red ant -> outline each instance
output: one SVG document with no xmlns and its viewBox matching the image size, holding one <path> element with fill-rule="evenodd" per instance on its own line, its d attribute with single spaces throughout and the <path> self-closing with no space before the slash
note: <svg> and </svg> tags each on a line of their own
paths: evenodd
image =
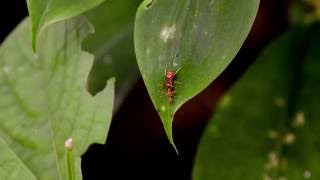
<svg viewBox="0 0 320 180">
<path fill-rule="evenodd" d="M 174 80 L 176 75 L 181 68 L 181 67 L 175 71 L 171 70 L 166 70 L 165 74 L 166 80 L 165 84 L 166 90 L 166 95 L 169 103 L 172 104 L 173 102 L 173 97 L 176 92 L 174 90 L 174 85 L 175 81 Z"/>
<path fill-rule="evenodd" d="M 172 89 L 174 88 L 167 88 L 167 90 L 166 94 L 168 102 L 171 104 L 173 103 L 173 97 L 175 93 L 176 92 Z"/>
</svg>

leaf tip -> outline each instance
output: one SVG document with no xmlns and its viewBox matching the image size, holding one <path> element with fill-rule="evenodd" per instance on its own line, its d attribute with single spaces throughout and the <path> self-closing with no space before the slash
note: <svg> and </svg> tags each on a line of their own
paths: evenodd
<svg viewBox="0 0 320 180">
<path fill-rule="evenodd" d="M 38 29 L 35 27 L 34 26 L 32 20 L 32 18 L 29 19 L 29 21 L 31 26 L 30 29 L 31 34 L 30 32 L 31 40 L 31 45 L 33 53 L 36 53 L 37 51 L 37 37 Z"/>
<path fill-rule="evenodd" d="M 174 142 L 171 142 L 171 144 L 173 147 L 177 155 L 179 156 L 179 152 Z"/>
<path fill-rule="evenodd" d="M 33 53 L 36 53 L 37 48 L 36 50 L 36 44 L 35 39 L 32 34 L 32 47 Z"/>
<path fill-rule="evenodd" d="M 165 127 L 164 126 L 166 134 L 170 143 L 173 147 L 175 151 L 177 154 L 178 156 L 179 154 L 179 152 L 174 142 L 172 127 L 172 120 L 169 124 L 169 126 Z"/>
</svg>

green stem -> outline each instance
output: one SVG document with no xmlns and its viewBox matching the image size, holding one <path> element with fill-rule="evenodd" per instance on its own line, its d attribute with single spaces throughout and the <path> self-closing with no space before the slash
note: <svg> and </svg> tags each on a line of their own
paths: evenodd
<svg viewBox="0 0 320 180">
<path fill-rule="evenodd" d="M 65 149 L 66 158 L 67 168 L 68 176 L 68 180 L 76 180 L 75 175 L 74 160 L 73 155 L 72 148 L 66 146 Z"/>
</svg>

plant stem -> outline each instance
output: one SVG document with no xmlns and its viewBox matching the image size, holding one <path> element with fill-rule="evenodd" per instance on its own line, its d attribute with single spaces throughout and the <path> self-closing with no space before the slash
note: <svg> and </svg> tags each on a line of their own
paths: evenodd
<svg viewBox="0 0 320 180">
<path fill-rule="evenodd" d="M 75 176 L 74 159 L 73 156 L 72 148 L 73 150 L 73 143 L 71 138 L 69 139 L 65 142 L 65 150 L 66 158 L 67 168 L 68 176 L 68 180 L 74 180 L 76 179 Z"/>
</svg>

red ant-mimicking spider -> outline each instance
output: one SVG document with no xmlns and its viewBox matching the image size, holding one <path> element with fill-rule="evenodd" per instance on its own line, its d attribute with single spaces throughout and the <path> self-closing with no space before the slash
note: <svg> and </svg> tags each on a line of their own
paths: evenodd
<svg viewBox="0 0 320 180">
<path fill-rule="evenodd" d="M 172 89 L 174 88 L 167 88 L 167 90 L 166 94 L 168 102 L 171 104 L 173 103 L 173 97 L 175 93 L 176 92 Z"/>
<path fill-rule="evenodd" d="M 173 97 L 176 92 L 174 90 L 174 85 L 175 81 L 174 80 L 176 76 L 176 75 L 181 68 L 182 67 L 178 68 L 176 71 L 170 70 L 166 70 L 165 74 L 166 80 L 165 84 L 166 90 L 166 94 L 168 102 L 171 104 L 173 103 Z"/>
</svg>

